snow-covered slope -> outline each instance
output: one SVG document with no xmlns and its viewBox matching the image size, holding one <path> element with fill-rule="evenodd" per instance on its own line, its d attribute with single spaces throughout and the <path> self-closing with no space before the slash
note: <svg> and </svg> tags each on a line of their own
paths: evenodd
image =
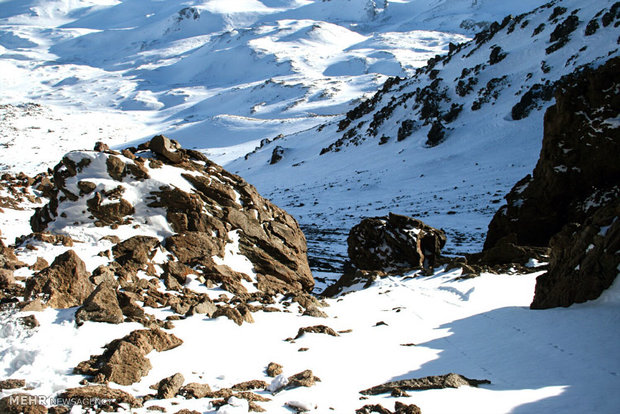
<svg viewBox="0 0 620 414">
<path fill-rule="evenodd" d="M 532 170 L 540 150 L 544 109 L 551 104 L 554 81 L 584 64 L 597 65 L 618 54 L 617 38 L 619 33 L 617 15 L 605 24 L 602 17 L 612 9 L 613 2 L 604 0 L 587 3 L 568 0 L 553 2 L 525 14 L 509 16 L 476 35 L 472 41 L 453 47 L 449 55 L 434 59 L 408 79 L 389 79 L 381 90 L 350 111 L 346 116 L 307 131 L 277 139 L 228 166 L 246 176 L 274 201 L 293 212 L 308 229 L 312 240 L 312 228 L 316 227 L 327 237 L 342 242 L 344 234 L 363 216 L 383 215 L 389 211 L 420 217 L 431 225 L 448 231 L 448 252 L 474 251 L 480 249 L 489 220 L 512 185 Z M 269 164 L 275 147 L 279 147 L 283 159 L 274 165 Z"/>
<path fill-rule="evenodd" d="M 168 133 L 187 147 L 206 149 L 234 147 L 209 152 L 220 163 L 250 151 L 262 139 L 304 130 L 325 122 L 332 116 L 348 111 L 350 101 L 375 90 L 390 76 L 407 76 L 433 56 L 447 52 L 449 42 L 458 43 L 507 13 L 520 13 L 540 4 L 544 0 L 531 0 L 508 5 L 498 0 L 420 1 L 397 1 L 379 2 L 363 0 L 304 1 L 212 0 L 172 1 L 50 0 L 4 1 L 0 9 L 0 80 L 2 84 L 2 104 L 22 104 L 30 101 L 79 112 L 122 115 L 123 124 L 140 124 L 143 132 L 128 133 L 125 139 L 143 140 L 156 132 Z M 61 145 L 64 152 L 75 148 L 75 144 Z M 67 131 L 61 135 L 80 137 L 77 132 Z M 112 133 L 111 144 L 118 142 Z"/>
</svg>

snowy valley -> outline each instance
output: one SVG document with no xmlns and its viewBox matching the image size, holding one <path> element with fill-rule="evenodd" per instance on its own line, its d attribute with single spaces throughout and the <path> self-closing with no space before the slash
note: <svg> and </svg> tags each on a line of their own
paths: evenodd
<svg viewBox="0 0 620 414">
<path fill-rule="evenodd" d="M 618 87 L 620 4 L 612 1 L 384 0 L 0 0 L 0 413 L 160 412 L 181 414 L 269 412 L 364 413 L 616 413 L 620 407 L 620 331 L 620 287 L 615 280 L 620 269 Z"/>
</svg>

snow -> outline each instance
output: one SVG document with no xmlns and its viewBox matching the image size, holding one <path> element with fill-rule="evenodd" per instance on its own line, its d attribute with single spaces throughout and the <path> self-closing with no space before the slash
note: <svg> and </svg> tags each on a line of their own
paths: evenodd
<svg viewBox="0 0 620 414">
<path fill-rule="evenodd" d="M 336 128 L 341 115 L 375 92 L 389 76 L 410 76 L 435 55 L 447 53 L 449 43 L 463 43 L 492 22 L 539 7 L 544 0 L 509 2 L 497 0 L 392 0 L 370 9 L 366 0 L 233 0 L 145 1 L 113 0 L 0 0 L 0 170 L 35 174 L 55 165 L 66 152 L 92 148 L 97 140 L 117 148 L 142 142 L 162 132 L 242 175 L 264 195 L 297 217 L 308 236 L 311 253 L 338 267 L 346 256 L 345 235 L 361 218 L 394 212 L 412 215 L 448 232 L 447 254 L 480 250 L 489 220 L 515 182 L 532 171 L 538 157 L 545 102 L 525 120 L 513 121 L 509 113 L 517 98 L 534 84 L 556 79 L 579 65 L 617 55 L 613 25 L 585 38 L 582 26 L 612 1 L 560 1 L 568 9 L 580 8 L 580 26 L 564 49 L 545 55 L 552 23 L 535 39 L 530 32 L 552 12 L 546 9 L 528 17 L 530 25 L 510 37 L 504 30 L 475 54 L 471 43 L 440 74 L 449 83 L 465 69 L 488 61 L 490 46 L 499 45 L 509 56 L 481 74 L 447 140 L 436 148 L 425 147 L 426 126 L 399 143 L 395 138 L 401 121 L 411 116 L 412 107 L 398 107 L 378 133 L 392 138 L 383 146 L 370 139 L 336 153 L 318 154 L 342 135 Z M 277 307 L 290 312 L 254 312 L 255 323 L 238 326 L 227 318 L 210 319 L 198 314 L 175 322 L 172 331 L 185 344 L 167 352 L 148 354 L 154 368 L 139 383 L 120 388 L 135 395 L 151 394 L 151 384 L 180 371 L 188 382 L 208 383 L 215 390 L 257 378 L 272 384 L 258 393 L 272 400 L 261 404 L 269 413 L 290 413 L 289 407 L 326 412 L 351 412 L 365 404 L 380 403 L 391 409 L 395 400 L 419 405 L 425 414 L 460 411 L 465 413 L 616 412 L 619 406 L 620 282 L 616 281 L 599 299 L 567 308 L 535 311 L 529 309 L 538 272 L 527 275 L 486 275 L 460 280 L 460 272 L 440 270 L 427 278 L 414 273 L 383 278 L 364 290 L 363 283 L 348 288 L 337 298 L 327 299 L 326 320 L 304 316 L 278 299 Z M 102 352 L 105 344 L 143 326 L 133 323 L 115 325 L 87 322 L 79 328 L 74 324 L 75 308 L 28 313 L 0 312 L 0 378 L 26 378 L 31 394 L 51 397 L 84 379 L 70 373 L 78 363 Z M 124 186 L 124 197 L 135 204 L 140 229 L 122 225 L 113 233 L 123 239 L 139 233 L 163 238 L 173 233 L 162 210 L 158 216 L 144 206 L 143 195 L 165 183 L 190 192 L 189 184 L 172 168 L 149 169 L 150 181 L 111 181 L 100 154 L 73 151 L 69 157 L 89 156 L 98 190 Z M 481 387 L 411 392 L 412 397 L 373 396 L 362 402 L 358 391 L 388 381 L 453 372 L 492 382 Z M 90 271 L 109 260 L 96 254 L 111 248 L 113 243 L 100 239 L 112 230 L 89 225 L 78 202 L 50 230 L 71 235 L 78 241 L 73 247 Z M 247 403 L 232 397 L 217 411 L 209 401 L 175 399 L 152 400 L 133 412 L 139 414 L 158 404 L 173 413 L 184 407 L 204 413 L 248 412 Z M 30 232 L 28 220 L 37 204 L 25 204 L 25 210 L 2 209 L 0 227 L 5 245 Z M 252 265 L 239 251 L 237 232 L 230 232 L 224 258 L 213 259 L 255 279 Z M 18 258 L 31 265 L 40 256 L 49 262 L 69 248 L 32 241 L 33 250 L 19 246 Z M 481 87 L 507 73 L 504 89 L 477 112 L 470 109 Z M 322 380 L 311 388 L 283 389 L 289 376 L 309 368 Z M 343 333 L 338 337 L 316 334 L 288 341 L 301 328 L 321 323 Z M 208 289 L 190 274 L 185 287 L 216 299 L 222 289 Z M 314 272 L 319 290 L 340 275 L 332 269 Z M 272 380 L 263 372 L 270 361 L 284 365 L 284 374 Z M 33 313 L 42 326 L 27 331 L 16 318 Z M 276 144 L 287 150 L 281 163 L 268 165 Z M 245 158 L 265 138 L 281 137 Z M 426 84 L 421 82 L 404 81 L 405 92 Z M 171 314 L 168 310 L 145 309 L 162 319 Z M 35 273 L 23 267 L 15 275 L 26 278 Z M 543 59 L 552 70 L 547 75 L 539 70 Z M 589 47 L 568 63 L 568 58 L 584 45 Z M 354 122 L 370 123 L 373 113 Z M 527 266 L 535 268 L 544 264 L 531 259 Z M 1 390 L 0 399 L 17 391 Z"/>
</svg>

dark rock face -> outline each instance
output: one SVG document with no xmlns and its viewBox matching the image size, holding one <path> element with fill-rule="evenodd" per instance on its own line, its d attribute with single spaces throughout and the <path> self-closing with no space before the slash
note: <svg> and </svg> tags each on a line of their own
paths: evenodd
<svg viewBox="0 0 620 414">
<path fill-rule="evenodd" d="M 556 104 L 548 109 L 545 115 L 543 145 L 540 157 L 532 176 L 527 176 L 517 183 L 506 197 L 507 205 L 502 207 L 492 219 L 485 243 L 485 250 L 492 247 L 502 238 L 512 233 L 516 234 L 518 245 L 547 246 L 551 237 L 560 231 L 565 224 L 572 222 L 583 223 L 590 212 L 586 207 L 586 199 L 596 190 L 610 189 L 620 182 L 620 164 L 616 161 L 620 150 L 619 129 L 604 121 L 617 117 L 620 104 L 620 97 L 612 92 L 619 81 L 618 69 L 620 58 L 615 58 L 596 70 L 587 69 L 580 73 L 566 77 L 556 93 Z"/>
<path fill-rule="evenodd" d="M 433 228 L 414 218 L 390 213 L 389 216 L 370 218 L 365 219 L 360 223 L 351 229 L 347 240 L 348 246 L 348 254 L 352 263 L 359 269 L 370 270 L 381 270 L 389 268 L 408 267 L 420 267 L 429 268 L 434 266 L 436 259 L 440 256 L 440 252 L 446 242 L 446 237 L 444 231 Z"/>
<path fill-rule="evenodd" d="M 545 115 L 543 145 L 540 157 L 532 176 L 527 176 L 515 185 L 506 198 L 508 203 L 498 211 L 491 222 L 483 253 L 493 251 L 507 239 L 521 246 L 549 246 L 551 259 L 548 273 L 538 277 L 532 308 L 545 308 L 568 305 L 597 298 L 615 279 L 620 259 L 615 253 L 618 249 L 618 201 L 620 193 L 620 164 L 617 157 L 620 152 L 620 130 L 612 120 L 617 119 L 620 106 L 620 98 L 616 92 L 620 79 L 620 58 L 615 58 L 596 69 L 587 68 L 563 78 L 557 86 L 555 105 L 549 108 Z"/>
<path fill-rule="evenodd" d="M 617 254 L 620 249 L 620 220 L 617 219 L 620 214 L 620 200 L 617 193 L 615 201 L 599 209 L 584 224 L 572 223 L 567 225 L 551 239 L 551 260 L 548 273 L 538 276 L 534 299 L 531 305 L 531 309 L 542 309 L 560 306 L 569 306 L 574 303 L 580 303 L 598 298 L 603 291 L 611 286 L 617 275 L 620 268 L 620 255 Z"/>
<path fill-rule="evenodd" d="M 37 274 L 33 277 L 27 280 L 26 285 L 25 297 L 30 298 L 42 294 L 47 301 L 48 305 L 55 308 L 63 309 L 81 305 L 89 296 L 94 288 L 93 284 L 88 280 L 90 275 L 87 271 L 84 263 L 73 250 L 70 250 L 58 256 L 50 266 Z"/>
</svg>

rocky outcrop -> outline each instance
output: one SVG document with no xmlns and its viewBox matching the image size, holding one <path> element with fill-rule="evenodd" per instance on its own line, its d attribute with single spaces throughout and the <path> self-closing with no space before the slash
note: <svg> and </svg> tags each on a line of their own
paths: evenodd
<svg viewBox="0 0 620 414">
<path fill-rule="evenodd" d="M 198 272 L 201 278 L 235 294 L 247 292 L 242 282 L 254 283 L 259 290 L 279 293 L 311 291 L 314 285 L 306 254 L 306 240 L 294 218 L 259 195 L 254 187 L 210 161 L 200 152 L 183 149 L 178 143 L 163 136 L 156 136 L 150 142 L 117 153 L 99 145 L 97 151 L 78 151 L 67 154 L 54 169 L 50 202 L 37 210 L 31 220 L 31 226 L 37 233 L 46 229 L 54 233 L 71 233 L 72 229 L 94 226 L 115 229 L 121 226 L 134 236 L 117 244 L 112 250 L 114 261 L 122 266 L 110 265 L 124 288 L 127 284 L 136 282 L 135 273 L 142 270 L 154 276 L 152 258 L 160 247 L 167 249 L 172 259 L 164 281 L 170 289 L 180 290 L 189 272 Z M 241 271 L 226 261 L 227 250 L 245 258 L 251 263 L 251 271 L 247 266 Z"/>
<path fill-rule="evenodd" d="M 47 304 L 52 307 L 61 309 L 79 306 L 86 300 L 95 288 L 89 279 L 90 274 L 87 272 L 85 264 L 73 250 L 70 250 L 58 256 L 51 265 L 27 280 L 26 285 L 25 297 L 30 299 L 42 295 Z"/>
<path fill-rule="evenodd" d="M 550 240 L 551 252 L 551 259 L 548 272 L 537 278 L 534 300 L 531 305 L 531 309 L 542 309 L 560 306 L 569 306 L 574 303 L 580 303 L 598 298 L 602 292 L 613 283 L 620 269 L 620 219 L 620 200 L 617 196 L 615 201 L 599 209 L 589 218 L 583 224 L 575 223 L 568 224 Z"/>
<path fill-rule="evenodd" d="M 471 386 L 476 387 L 482 384 L 490 384 L 489 380 L 482 380 L 470 379 L 459 374 L 451 373 L 446 375 L 436 376 L 430 376 L 417 379 L 408 379 L 390 382 L 361 391 L 359 393 L 366 395 L 376 395 L 386 393 L 390 393 L 395 389 L 403 391 L 406 390 L 424 390 L 450 388 L 458 388 L 462 386 Z"/>
<path fill-rule="evenodd" d="M 618 249 L 619 239 L 617 227 L 620 169 L 617 156 L 620 152 L 620 130 L 617 125 L 620 105 L 620 98 L 616 92 L 620 81 L 620 58 L 613 58 L 596 69 L 586 68 L 565 77 L 557 85 L 556 104 L 548 109 L 545 115 L 543 144 L 539 160 L 533 173 L 517 183 L 506 197 L 507 203 L 495 215 L 490 224 L 483 255 L 495 251 L 509 238 L 514 245 L 551 247 L 549 272 L 538 278 L 532 309 L 564 306 L 596 298 L 615 280 L 620 259 L 615 253 Z"/>
<path fill-rule="evenodd" d="M 106 345 L 104 354 L 92 357 L 87 361 L 83 361 L 74 369 L 75 373 L 93 377 L 93 382 L 103 383 L 108 382 L 114 382 L 121 385 L 130 385 L 138 381 L 149 372 L 152 367 L 150 362 L 146 355 L 153 350 L 160 352 L 166 351 L 179 346 L 184 342 L 173 335 L 158 329 L 137 330 L 122 338 L 113 341 Z"/>
<path fill-rule="evenodd" d="M 396 400 L 395 405 L 395 409 L 393 412 L 379 404 L 370 404 L 366 405 L 359 409 L 354 412 L 357 414 L 368 414 L 372 413 L 387 414 L 422 414 L 421 409 L 417 405 L 413 404 L 405 404 Z"/>
<path fill-rule="evenodd" d="M 620 77 L 618 73 L 620 58 L 615 58 L 596 70 L 588 68 L 564 78 L 557 87 L 556 104 L 548 109 L 545 115 L 543 144 L 539 160 L 532 174 L 527 176 L 517 183 L 506 197 L 508 203 L 495 214 L 490 224 L 485 244 L 485 250 L 492 248 L 502 238 L 512 234 L 516 235 L 516 243 L 525 246 L 548 246 L 551 237 L 556 234 L 569 222 L 583 223 L 592 212 L 587 200 L 596 191 L 600 192 L 615 187 L 620 180 L 620 165 L 617 161 L 617 155 L 620 151 L 619 130 L 611 120 L 617 118 L 620 98 L 614 91 Z"/>
<path fill-rule="evenodd" d="M 349 258 L 356 268 L 366 270 L 381 270 L 399 268 L 433 268 L 446 241 L 446 237 L 444 232 L 427 225 L 421 221 L 410 217 L 391 213 L 387 216 L 363 219 L 359 224 L 352 228 L 347 239 Z"/>
</svg>

